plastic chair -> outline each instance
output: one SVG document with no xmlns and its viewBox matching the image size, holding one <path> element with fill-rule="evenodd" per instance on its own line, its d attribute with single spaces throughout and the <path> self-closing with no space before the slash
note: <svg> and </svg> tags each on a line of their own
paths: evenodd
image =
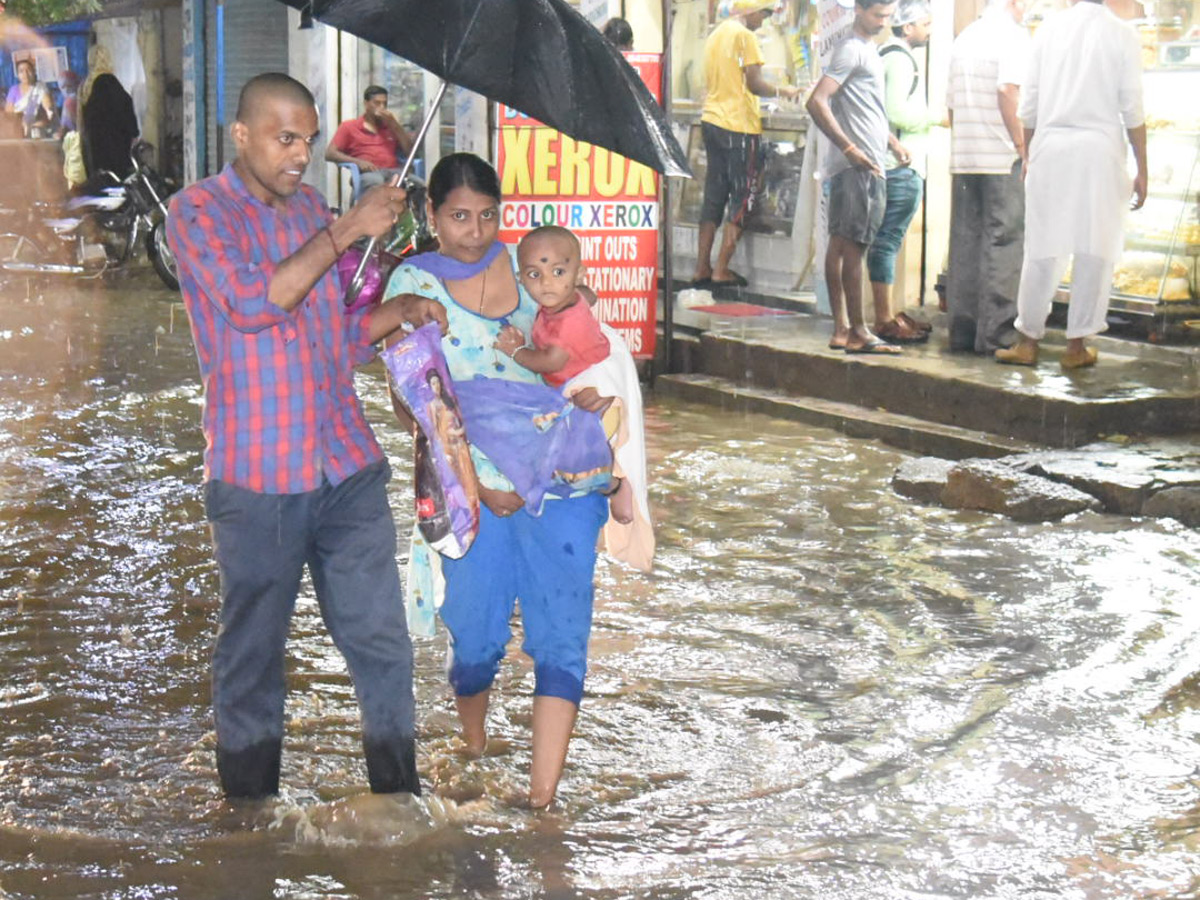
<svg viewBox="0 0 1200 900">
<path fill-rule="evenodd" d="M 361 169 L 356 163 L 340 162 L 336 164 L 339 171 L 344 170 L 349 172 L 351 180 L 351 190 L 350 205 L 352 205 L 357 201 L 360 189 L 361 177 Z"/>
<path fill-rule="evenodd" d="M 339 170 L 345 169 L 349 172 L 351 180 L 351 194 L 350 205 L 356 203 L 359 198 L 362 172 L 356 163 L 340 162 L 336 164 Z M 424 159 L 415 159 L 409 172 L 420 180 L 424 181 Z M 399 159 L 397 168 L 402 167 L 403 161 Z"/>
</svg>

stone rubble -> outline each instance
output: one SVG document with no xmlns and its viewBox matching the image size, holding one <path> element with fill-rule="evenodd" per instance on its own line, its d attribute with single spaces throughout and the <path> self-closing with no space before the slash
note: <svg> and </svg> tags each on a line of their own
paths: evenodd
<svg viewBox="0 0 1200 900">
<path fill-rule="evenodd" d="M 1200 528 L 1200 447 L 1192 441 L 1166 439 L 1139 446 L 1125 446 L 1105 441 L 1071 450 L 1049 450 L 1013 455 L 995 460 L 973 459 L 955 462 L 929 456 L 907 460 L 895 471 L 892 482 L 895 492 L 923 503 L 1001 513 L 1019 521 L 1047 521 L 1091 509 L 1129 516 L 1170 517 L 1190 527 Z"/>
</svg>

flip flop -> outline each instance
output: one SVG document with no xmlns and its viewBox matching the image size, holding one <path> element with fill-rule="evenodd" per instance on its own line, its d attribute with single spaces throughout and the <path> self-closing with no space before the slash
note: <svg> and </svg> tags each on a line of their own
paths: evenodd
<svg viewBox="0 0 1200 900">
<path fill-rule="evenodd" d="M 846 346 L 844 349 L 847 354 L 864 354 L 887 355 L 893 356 L 902 354 L 903 352 L 900 347 L 893 346 L 881 340 L 876 339 L 857 347 Z"/>
<path fill-rule="evenodd" d="M 706 288 L 712 286 L 713 282 L 711 277 L 705 277 L 690 282 L 689 287 L 695 289 Z"/>
<path fill-rule="evenodd" d="M 846 343 L 845 339 L 835 339 L 837 338 L 829 340 L 828 348 L 832 350 L 846 350 Z"/>
<path fill-rule="evenodd" d="M 748 286 L 748 280 L 743 276 L 736 272 L 732 272 L 734 278 L 727 280 L 720 280 L 712 279 L 710 284 L 714 287 L 743 287 Z"/>
</svg>

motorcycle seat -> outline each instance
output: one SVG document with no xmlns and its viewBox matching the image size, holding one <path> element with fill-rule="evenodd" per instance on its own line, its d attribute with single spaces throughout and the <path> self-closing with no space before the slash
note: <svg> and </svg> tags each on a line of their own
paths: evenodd
<svg viewBox="0 0 1200 900">
<path fill-rule="evenodd" d="M 95 196 L 90 195 L 74 198 L 67 203 L 68 210 L 77 210 L 89 208 L 108 211 L 117 210 L 125 201 L 124 191 L 122 187 L 120 195 Z"/>
<path fill-rule="evenodd" d="M 82 220 L 78 218 L 63 218 L 49 219 L 42 220 L 45 225 L 60 234 L 68 233 L 78 227 Z"/>
</svg>

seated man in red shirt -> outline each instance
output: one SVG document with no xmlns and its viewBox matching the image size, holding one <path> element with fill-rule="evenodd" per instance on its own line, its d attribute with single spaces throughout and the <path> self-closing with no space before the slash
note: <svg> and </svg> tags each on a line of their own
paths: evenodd
<svg viewBox="0 0 1200 900">
<path fill-rule="evenodd" d="M 358 164 L 361 172 L 360 192 L 383 183 L 399 172 L 398 153 L 410 154 L 414 141 L 388 108 L 388 94 L 386 89 L 378 85 L 369 85 L 364 92 L 365 108 L 363 117 L 345 121 L 340 124 L 326 150 L 325 157 L 329 162 Z"/>
</svg>

